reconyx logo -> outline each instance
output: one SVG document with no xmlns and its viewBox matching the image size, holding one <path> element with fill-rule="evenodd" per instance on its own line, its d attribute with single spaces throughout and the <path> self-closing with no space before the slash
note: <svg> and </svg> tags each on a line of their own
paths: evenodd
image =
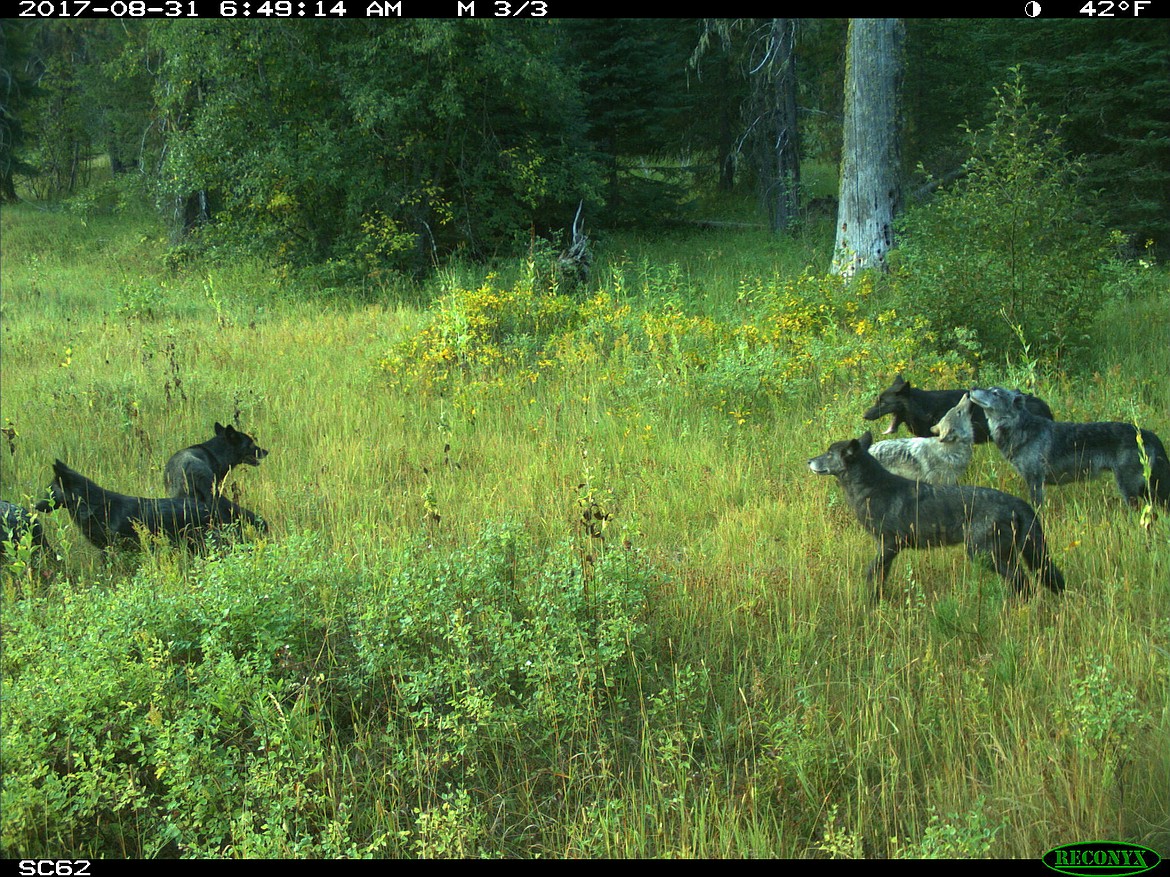
<svg viewBox="0 0 1170 877">
<path fill-rule="evenodd" d="M 1097 841 L 1092 842 L 1069 844 L 1054 848 L 1045 853 L 1042 860 L 1049 868 L 1067 875 L 1102 877 L 1122 877 L 1144 873 L 1156 867 L 1161 859 L 1157 852 L 1141 846 L 1123 842 Z"/>
</svg>

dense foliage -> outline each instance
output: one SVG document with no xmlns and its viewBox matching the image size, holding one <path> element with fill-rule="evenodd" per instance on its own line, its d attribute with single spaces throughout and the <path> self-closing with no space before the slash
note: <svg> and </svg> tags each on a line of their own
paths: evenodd
<svg viewBox="0 0 1170 877">
<path fill-rule="evenodd" d="M 1 854 L 11 857 L 1026 857 L 1074 838 L 1123 837 L 1170 854 L 1167 519 L 1121 508 L 1099 482 L 1054 488 L 1042 512 L 1046 537 L 1070 585 L 1063 597 L 1012 598 L 995 572 L 946 549 L 900 557 L 886 603 L 867 605 L 860 586 L 873 545 L 808 458 L 870 427 L 859 414 L 898 371 L 920 386 L 1026 385 L 1068 420 L 1127 420 L 1167 436 L 1169 288 L 1151 253 L 1169 214 L 1164 23 L 909 21 L 903 158 L 919 166 L 890 275 L 828 276 L 832 208 L 806 211 L 780 236 L 756 207 L 780 174 L 799 198 L 832 192 L 840 159 L 845 21 L 399 21 L 391 28 L 358 22 L 0 22 L 0 195 L 4 208 L 0 459 L 5 500 L 32 505 L 59 455 L 110 488 L 156 496 L 165 458 L 221 420 L 246 427 L 273 453 L 228 481 L 230 495 L 272 522 L 269 535 L 198 556 L 155 543 L 138 552 L 96 553 L 63 511 L 40 517 L 53 550 L 0 544 Z M 565 271 L 557 236 L 581 205 L 597 254 L 590 273 Z M 777 167 L 775 95 L 797 101 L 801 166 Z M 969 480 L 1017 492 L 1019 481 L 991 445 L 977 449 Z M 665 227 L 698 216 L 726 227 Z"/>
<path fill-rule="evenodd" d="M 1093 321 L 1103 302 L 1101 270 L 1109 254 L 1109 237 L 1091 214 L 1078 186 L 1078 165 L 1068 159 L 1058 136 L 1028 104 L 1019 77 L 1003 86 L 995 119 L 981 132 L 969 132 L 971 153 L 961 178 L 943 188 L 929 205 L 908 212 L 901 230 L 902 269 L 899 284 L 903 302 L 938 327 L 946 327 L 945 346 L 965 348 L 973 359 L 987 357 L 997 361 L 1030 353 L 1050 362 L 1083 359 Z"/>
<path fill-rule="evenodd" d="M 741 277 L 734 315 L 696 314 L 688 302 L 701 293 L 678 278 L 631 266 L 615 268 L 612 285 L 583 300 L 528 280 L 504 289 L 491 277 L 476 289 L 452 289 L 435 302 L 421 331 L 395 345 L 379 362 L 394 386 L 406 389 L 421 382 L 450 396 L 457 408 L 488 392 L 520 388 L 591 363 L 598 381 L 625 386 L 625 393 L 645 403 L 664 383 L 678 381 L 678 390 L 740 419 L 744 413 L 816 394 L 822 386 L 876 366 L 894 372 L 911 362 L 938 381 L 953 382 L 971 371 L 960 355 L 935 352 L 943 345 L 923 316 L 889 307 L 869 276 L 852 285 L 838 277 L 817 275 Z M 630 295 L 649 295 L 653 307 L 634 309 Z"/>
<path fill-rule="evenodd" d="M 459 245 L 481 255 L 507 245 L 531 227 L 569 219 L 570 204 L 595 197 L 596 175 L 580 154 L 582 122 L 574 81 L 554 63 L 545 25 L 524 21 L 504 25 L 424 19 L 404 21 L 400 27 L 371 29 L 360 23 L 342 22 L 327 28 L 302 28 L 280 23 L 223 22 L 213 27 L 156 27 L 151 40 L 164 58 L 155 96 L 174 127 L 161 171 L 163 193 L 179 204 L 192 192 L 206 193 L 213 238 L 244 242 L 277 260 L 302 264 L 331 260 L 352 261 L 361 269 L 423 266 Z"/>
<path fill-rule="evenodd" d="M 1166 245 L 1170 235 L 1170 116 L 1164 108 L 1170 105 L 1170 19 L 1099 21 L 1094 29 L 1077 28 L 1075 21 L 1056 22 L 1044 42 L 1022 47 L 1020 63 L 1033 100 L 1043 100 L 1045 112 L 1061 119 L 1063 137 L 1073 154 L 1084 156 L 1083 181 L 1088 190 L 1099 193 L 1101 215 L 1112 225 L 1128 233 L 1139 250 L 1151 239 Z"/>
<path fill-rule="evenodd" d="M 773 169 L 777 137 L 800 145 L 800 160 L 839 160 L 845 22 L 801 19 L 792 30 L 794 57 L 777 59 L 769 21 L 738 20 L 717 28 L 695 20 L 621 21 L 405 20 L 392 29 L 354 21 L 312 28 L 283 21 L 6 21 L 3 25 L 5 95 L 0 175 L 5 200 L 17 197 L 17 181 L 35 197 L 77 196 L 84 192 L 93 157 L 104 154 L 115 171 L 137 169 L 174 225 L 175 241 L 199 227 L 203 245 L 245 247 L 290 264 L 327 263 L 346 273 L 425 268 L 457 249 L 480 257 L 522 251 L 534 233 L 556 240 L 583 201 L 590 228 L 626 224 L 658 229 L 701 184 L 726 191 L 737 183 L 758 192 L 762 205 L 798 164 Z M 1168 31 L 1164 20 L 1122 22 L 913 20 L 908 23 L 902 155 L 909 170 L 921 162 L 938 178 L 954 173 L 965 158 L 960 126 L 983 127 L 992 119 L 991 89 L 1020 64 L 1039 110 L 1065 119 L 1064 142 L 1071 155 L 1084 155 L 1084 182 L 1105 195 L 1094 207 L 1105 225 L 1118 228 L 1140 248 L 1148 238 L 1165 242 L 1170 201 L 1170 152 L 1165 115 Z M 794 98 L 781 131 L 774 130 L 775 102 Z M 751 218 L 779 228 L 762 210 Z"/>
<path fill-rule="evenodd" d="M 637 692 L 628 656 L 643 650 L 647 598 L 657 576 L 636 552 L 584 560 L 567 543 L 542 560 L 516 526 L 487 528 L 475 545 L 450 553 L 418 544 L 375 560 L 376 570 L 352 569 L 308 535 L 210 560 L 194 580 L 161 556 L 115 593 L 96 590 L 77 596 L 63 612 L 46 600 L 30 599 L 5 606 L 4 821 L 0 849 L 26 857 L 187 856 L 261 856 L 476 855 L 490 851 L 479 788 L 505 779 L 509 763 L 540 753 L 536 793 L 552 801 L 574 758 L 587 751 L 623 752 L 631 728 L 623 707 Z M 354 786 L 322 755 L 353 743 L 355 724 L 374 732 L 380 750 L 363 755 L 384 764 L 383 780 Z M 393 815 L 402 830 L 371 832 L 367 818 L 388 790 L 379 784 L 393 784 L 395 795 L 422 805 Z"/>
</svg>

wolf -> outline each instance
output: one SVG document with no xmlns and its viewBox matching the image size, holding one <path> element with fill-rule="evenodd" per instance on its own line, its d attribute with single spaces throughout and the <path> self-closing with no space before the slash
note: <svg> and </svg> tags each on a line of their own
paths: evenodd
<svg viewBox="0 0 1170 877">
<path fill-rule="evenodd" d="M 1032 503 L 1039 508 L 1043 502 L 1045 484 L 1059 484 L 1092 478 L 1107 470 L 1112 471 L 1119 491 L 1128 504 L 1134 504 L 1143 498 L 1170 507 L 1170 459 L 1162 442 L 1154 432 L 1121 422 L 1058 422 L 1036 417 L 1028 408 L 1019 392 L 997 387 L 971 390 L 972 401 L 984 410 L 996 445 L 1027 485 Z M 1150 467 L 1150 477 L 1147 484 L 1138 441 L 1139 435 Z"/>
<path fill-rule="evenodd" d="M 862 414 L 863 418 L 872 421 L 886 415 L 892 415 L 891 423 L 883 434 L 894 434 L 903 422 L 914 436 L 927 437 L 931 436 L 931 427 L 938 422 L 945 413 L 957 404 L 965 391 L 961 389 L 953 390 L 922 390 L 912 386 L 898 373 L 889 388 L 881 392 L 873 405 Z M 972 420 L 975 444 L 987 443 L 990 437 L 987 421 L 982 410 L 976 407 L 972 412 Z M 1037 416 L 1053 420 L 1053 414 L 1048 404 L 1038 397 L 1025 395 L 1027 407 Z"/>
<path fill-rule="evenodd" d="M 49 544 L 44 534 L 42 523 L 24 507 L 7 501 L 0 500 L 0 557 L 4 557 L 6 543 L 19 543 L 26 533 L 30 535 L 33 548 L 49 552 Z"/>
<path fill-rule="evenodd" d="M 928 438 L 917 437 L 894 439 L 873 444 L 868 452 L 889 471 L 907 478 L 938 484 L 956 485 L 969 467 L 973 452 L 972 404 L 967 394 L 963 394 L 958 404 L 948 411 L 930 430 L 938 437 Z"/>
<path fill-rule="evenodd" d="M 1049 556 L 1040 522 L 1033 508 L 1019 498 L 994 489 L 964 485 L 938 485 L 907 479 L 887 471 L 868 453 L 873 439 L 867 431 L 857 439 L 834 442 L 825 453 L 808 461 L 811 470 L 818 475 L 835 475 L 856 518 L 878 541 L 878 554 L 866 570 L 866 582 L 873 590 L 873 600 L 881 600 L 884 583 L 895 557 L 902 550 L 964 543 L 969 555 L 990 554 L 996 569 L 1020 594 L 1026 592 L 1027 582 L 1020 560 L 1036 573 L 1039 581 L 1055 594 L 1066 588 L 1063 576 Z"/>
<path fill-rule="evenodd" d="M 267 523 L 259 516 L 218 495 L 208 501 L 192 496 L 157 499 L 124 495 L 105 489 L 72 469 L 59 459 L 53 464 L 54 478 L 48 489 L 50 499 L 37 504 L 37 511 L 50 511 L 57 507 L 65 508 L 84 535 L 96 548 L 104 549 L 138 541 L 140 529 L 150 534 L 164 536 L 174 544 L 200 548 L 206 535 L 216 529 L 238 522 L 249 524 L 261 532 L 267 532 Z"/>
<path fill-rule="evenodd" d="M 220 493 L 222 484 L 231 468 L 240 464 L 258 466 L 261 460 L 268 455 L 268 451 L 260 447 L 250 435 L 216 422 L 214 426 L 215 435 L 211 439 L 176 452 L 165 465 L 164 479 L 167 492 L 170 497 L 194 496 L 208 503 Z"/>
</svg>

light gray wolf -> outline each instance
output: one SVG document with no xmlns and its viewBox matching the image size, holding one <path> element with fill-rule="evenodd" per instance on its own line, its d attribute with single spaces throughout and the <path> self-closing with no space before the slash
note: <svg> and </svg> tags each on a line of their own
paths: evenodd
<svg viewBox="0 0 1170 877">
<path fill-rule="evenodd" d="M 866 579 L 875 600 L 880 600 L 887 575 L 895 557 L 903 550 L 964 544 L 969 555 L 989 554 L 997 571 L 1021 594 L 1028 588 L 1020 560 L 1036 573 L 1039 581 L 1056 594 L 1065 588 L 1064 578 L 1049 556 L 1040 522 L 1034 510 L 1024 500 L 994 489 L 964 485 L 938 485 L 907 479 L 887 471 L 869 453 L 873 438 L 866 432 L 860 438 L 834 442 L 825 453 L 808 461 L 811 470 L 818 475 L 835 475 L 857 520 L 878 542 L 878 554 L 867 568 Z"/>
<path fill-rule="evenodd" d="M 250 435 L 216 422 L 214 426 L 215 434 L 211 439 L 176 452 L 166 463 L 164 477 L 167 492 L 170 497 L 195 496 L 207 502 L 220 493 L 223 481 L 232 467 L 241 464 L 256 466 L 269 452 L 260 447 Z"/>
<path fill-rule="evenodd" d="M 1112 472 L 1121 496 L 1132 505 L 1143 497 L 1170 507 L 1170 460 L 1163 444 L 1155 432 L 1122 422 L 1076 422 L 1050 421 L 1032 415 L 1019 392 L 998 387 L 971 390 L 971 398 L 987 415 L 993 440 L 1004 456 L 1026 483 L 1032 503 L 1038 507 L 1043 503 L 1044 485 L 1090 479 L 1107 470 Z M 1141 447 L 1147 456 L 1151 474 L 1148 484 L 1143 468 Z"/>
<path fill-rule="evenodd" d="M 965 391 L 961 389 L 951 390 L 922 390 L 914 387 L 899 374 L 894 379 L 890 387 L 880 393 L 873 406 L 866 410 L 863 415 L 864 419 L 872 421 L 891 414 L 891 422 L 883 434 L 893 435 L 901 424 L 905 424 L 914 436 L 927 437 L 931 435 L 931 427 L 937 423 L 946 412 L 956 405 Z M 977 408 L 972 411 L 974 442 L 978 444 L 986 443 L 990 438 L 986 419 L 981 409 Z M 1052 410 L 1041 398 L 1025 394 L 1027 407 L 1038 416 L 1053 420 Z"/>
<path fill-rule="evenodd" d="M 937 437 L 927 438 L 916 437 L 893 439 L 876 443 L 870 447 L 869 453 L 889 471 L 907 478 L 938 484 L 958 484 L 969 466 L 973 452 L 972 404 L 967 394 L 963 394 L 959 402 L 930 429 Z"/>
</svg>

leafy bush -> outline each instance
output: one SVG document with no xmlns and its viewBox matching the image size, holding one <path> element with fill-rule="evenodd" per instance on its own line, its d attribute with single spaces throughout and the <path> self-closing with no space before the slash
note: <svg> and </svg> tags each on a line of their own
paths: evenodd
<svg viewBox="0 0 1170 877">
<path fill-rule="evenodd" d="M 380 368 L 397 381 L 419 379 L 442 386 L 459 377 L 480 379 L 498 374 L 506 368 L 524 370 L 535 363 L 536 355 L 555 333 L 563 331 L 575 318 L 575 304 L 571 298 L 553 291 L 539 291 L 530 284 L 511 289 L 501 288 L 490 276 L 478 289 L 454 289 L 432 305 L 430 321 L 419 333 L 395 346 L 379 363 Z"/>
<path fill-rule="evenodd" d="M 871 276 L 850 283 L 836 276 L 804 273 L 796 277 L 744 280 L 737 311 L 730 320 L 689 310 L 668 275 L 665 285 L 644 289 L 637 300 L 604 289 L 583 300 L 524 282 L 511 289 L 501 288 L 492 277 L 476 290 L 455 289 L 434 304 L 424 329 L 394 346 L 378 365 L 397 386 L 417 380 L 445 387 L 457 381 L 470 390 L 505 382 L 534 382 L 554 368 L 600 367 L 614 389 L 654 395 L 667 386 L 674 393 L 698 393 L 729 412 L 776 398 L 792 398 L 835 382 L 870 374 L 888 375 L 913 365 L 917 374 L 931 373 L 940 383 L 952 383 L 969 370 L 955 351 L 937 352 L 938 339 L 923 316 L 883 306 Z"/>
<path fill-rule="evenodd" d="M 939 343 L 951 347 L 955 337 L 941 330 L 953 327 L 972 333 L 985 358 L 1002 361 L 1014 351 L 1021 336 L 1048 362 L 1080 358 L 1086 351 L 1088 332 L 1102 302 L 1101 269 L 1109 254 L 1109 236 L 1091 220 L 1088 203 L 1078 189 L 1080 164 L 1066 155 L 1059 137 L 1027 101 L 1019 74 L 997 91 L 996 117 L 983 132 L 969 132 L 971 151 L 964 177 L 941 191 L 929 205 L 907 213 L 900 232 L 900 295 L 905 307 L 925 316 L 940 332 Z"/>
<path fill-rule="evenodd" d="M 98 586 L 61 597 L 20 599 L 5 607 L 2 852 L 6 856 L 354 856 L 399 853 L 470 855 L 485 852 L 482 824 L 465 816 L 483 802 L 465 786 L 512 788 L 532 770 L 554 776 L 585 750 L 621 745 L 620 722 L 606 717 L 634 688 L 628 655 L 639 648 L 649 593 L 657 578 L 635 551 L 613 551 L 582 559 L 569 543 L 549 553 L 537 551 L 518 527 L 490 526 L 472 546 L 452 551 L 416 545 L 357 570 L 308 535 L 185 564 L 166 550 L 148 558 L 134 578 L 112 590 Z M 342 777 L 323 754 L 337 742 L 381 760 L 390 774 L 364 767 Z M 383 823 L 353 824 L 354 812 L 386 814 Z"/>
<path fill-rule="evenodd" d="M 903 311 L 883 305 L 886 296 L 875 288 L 873 275 L 860 277 L 852 283 L 838 276 L 806 273 L 797 276 L 744 283 L 739 299 L 749 310 L 749 316 L 734 332 L 734 342 L 726 348 L 711 376 L 713 390 L 734 393 L 737 384 L 744 390 L 754 383 L 769 396 L 794 397 L 809 389 L 830 385 L 839 380 L 850 384 L 869 374 L 886 375 L 914 366 L 916 373 L 928 373 L 941 383 L 950 383 L 965 370 L 959 357 L 950 352 L 939 354 L 932 347 L 937 339 L 927 322 L 910 308 Z"/>
<path fill-rule="evenodd" d="M 595 201 L 600 171 L 583 145 L 584 119 L 576 78 L 561 67 L 543 27 L 486 28 L 427 21 L 388 31 L 341 30 L 328 35 L 277 26 L 263 35 L 246 35 L 230 24 L 181 33 L 151 32 L 149 38 L 163 58 L 153 82 L 160 115 L 185 121 L 170 131 L 157 182 L 161 204 L 175 205 L 196 192 L 207 192 L 211 221 L 199 224 L 201 241 L 231 252 L 242 250 L 293 268 L 333 260 L 350 272 L 423 271 L 435 257 L 461 250 L 483 256 L 501 252 L 517 228 L 542 227 L 582 197 Z M 253 71 L 266 70 L 261 84 Z"/>
</svg>

